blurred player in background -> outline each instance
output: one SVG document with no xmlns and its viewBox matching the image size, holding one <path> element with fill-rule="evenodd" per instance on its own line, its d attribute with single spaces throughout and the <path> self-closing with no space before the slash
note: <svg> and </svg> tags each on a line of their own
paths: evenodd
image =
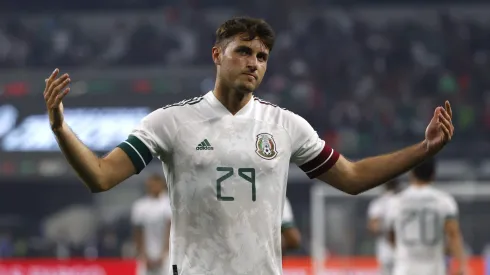
<svg viewBox="0 0 490 275">
<path fill-rule="evenodd" d="M 370 203 L 368 209 L 368 222 L 367 226 L 369 231 L 377 238 L 376 243 L 376 253 L 377 259 L 380 269 L 380 275 L 391 275 L 393 266 L 393 253 L 394 253 L 392 245 L 388 239 L 388 227 L 386 218 L 387 208 L 390 202 L 399 191 L 399 183 L 397 179 L 393 179 L 384 185 L 385 191 Z"/>
<path fill-rule="evenodd" d="M 158 175 L 151 175 L 145 183 L 146 191 L 146 196 L 136 201 L 133 205 L 131 217 L 132 223 L 134 227 L 134 239 L 137 252 L 137 257 L 139 261 L 139 275 L 167 275 L 167 269 L 169 250 L 169 244 L 171 220 L 171 210 L 168 196 L 166 183 L 164 179 Z"/>
<path fill-rule="evenodd" d="M 92 192 L 107 191 L 145 168 L 153 158 L 161 160 L 168 184 L 173 214 L 171 261 L 172 273 L 182 275 L 198 274 L 229 275 L 245 274 L 264 275 L 282 275 L 280 220 L 285 198 L 285 191 L 290 163 L 296 163 L 311 179 L 316 178 L 346 193 L 355 195 L 380 185 L 407 171 L 444 148 L 453 136 L 452 113 L 449 102 L 436 108 L 424 136 L 418 143 L 395 152 L 351 162 L 327 144 L 303 117 L 253 96 L 265 74 L 276 35 L 268 23 L 260 19 L 239 16 L 226 21 L 216 30 L 216 40 L 210 52 L 217 72 L 214 89 L 202 96 L 165 106 L 146 116 L 124 141 L 105 157 L 99 157 L 80 141 L 64 120 L 62 100 L 69 92 L 70 75 L 64 74 L 58 77 L 59 70 L 55 69 L 47 79 L 44 94 L 51 128 L 61 149 L 69 163 Z"/>
<path fill-rule="evenodd" d="M 466 261 L 462 238 L 457 217 L 458 209 L 455 199 L 450 195 L 435 188 L 431 184 L 435 177 L 435 159 L 430 159 L 413 169 L 411 176 L 411 184 L 394 199 L 388 207 L 388 221 L 392 226 L 392 240 L 395 247 L 395 260 L 394 275 L 446 275 L 448 270 L 445 262 L 446 254 L 446 243 L 451 254 L 458 263 L 455 274 L 466 274 Z"/>
<path fill-rule="evenodd" d="M 297 249 L 301 246 L 301 235 L 299 231 L 295 225 L 294 217 L 291 205 L 287 197 L 286 197 L 284 205 L 282 221 L 281 227 L 282 239 L 282 249 L 283 251 Z"/>
</svg>

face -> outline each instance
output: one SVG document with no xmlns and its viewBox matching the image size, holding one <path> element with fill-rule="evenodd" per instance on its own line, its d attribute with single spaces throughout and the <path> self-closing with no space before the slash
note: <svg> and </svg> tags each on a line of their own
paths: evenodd
<svg viewBox="0 0 490 275">
<path fill-rule="evenodd" d="M 241 36 L 236 35 L 233 40 L 226 45 L 213 47 L 213 60 L 217 66 L 219 79 L 224 82 L 225 85 L 235 89 L 240 92 L 247 93 L 251 93 L 260 85 L 267 68 L 267 63 L 269 55 L 269 51 L 262 41 L 258 37 L 250 41 L 245 41 L 241 39 Z"/>
<path fill-rule="evenodd" d="M 146 188 L 149 195 L 154 196 L 158 196 L 161 192 L 165 190 L 165 183 L 160 180 L 156 179 L 150 179 L 146 181 Z"/>
</svg>

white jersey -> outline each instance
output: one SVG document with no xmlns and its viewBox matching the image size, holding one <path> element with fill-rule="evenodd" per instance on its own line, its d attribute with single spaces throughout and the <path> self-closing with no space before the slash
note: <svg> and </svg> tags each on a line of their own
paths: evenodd
<svg viewBox="0 0 490 275">
<path fill-rule="evenodd" d="M 281 228 L 283 230 L 296 226 L 294 224 L 294 216 L 292 210 L 292 208 L 289 201 L 286 196 L 284 203 Z"/>
<path fill-rule="evenodd" d="M 453 197 L 429 185 L 427 186 L 411 186 L 399 194 L 389 208 L 388 218 L 394 228 L 396 237 L 395 268 L 394 275 L 442 275 L 446 274 L 445 263 L 445 252 L 444 254 L 445 243 L 444 224 L 447 219 L 455 218 L 458 213 L 457 205 Z"/>
<path fill-rule="evenodd" d="M 377 219 L 381 225 L 381 229 L 383 233 L 378 236 L 376 242 L 376 254 L 378 262 L 382 264 L 391 264 L 393 260 L 393 255 L 394 251 L 392 245 L 389 243 L 387 234 L 389 227 L 387 220 L 387 210 L 391 200 L 393 200 L 396 195 L 394 192 L 387 192 L 372 201 L 371 202 L 368 207 L 368 219 Z"/>
<path fill-rule="evenodd" d="M 168 232 L 166 227 L 172 215 L 169 199 L 167 195 L 163 195 L 157 198 L 149 197 L 141 198 L 134 203 L 132 208 L 131 219 L 133 225 L 142 227 L 143 233 L 143 240 L 146 251 L 145 252 L 150 259 L 157 260 L 161 257 L 164 248 L 164 244 L 169 240 L 164 240 L 165 232 Z"/>
<path fill-rule="evenodd" d="M 338 153 L 326 145 L 306 120 L 291 112 L 254 97 L 236 114 L 232 115 L 210 91 L 204 96 L 185 101 L 156 110 L 144 118 L 142 122 L 119 147 L 127 153 L 138 172 L 145 167 L 154 156 L 162 160 L 167 181 L 172 209 L 171 250 L 170 262 L 171 274 L 186 275 L 277 275 L 282 274 L 281 239 L 281 221 L 290 161 L 296 163 L 311 179 L 319 176 L 335 164 L 339 157 Z"/>
</svg>

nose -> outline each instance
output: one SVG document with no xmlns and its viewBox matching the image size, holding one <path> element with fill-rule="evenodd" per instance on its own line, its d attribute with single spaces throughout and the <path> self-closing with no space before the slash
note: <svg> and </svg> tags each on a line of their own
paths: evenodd
<svg viewBox="0 0 490 275">
<path fill-rule="evenodd" d="M 247 68 L 250 69 L 251 72 L 255 72 L 257 70 L 258 62 L 257 58 L 252 56 L 253 57 L 248 58 L 247 61 Z"/>
</svg>

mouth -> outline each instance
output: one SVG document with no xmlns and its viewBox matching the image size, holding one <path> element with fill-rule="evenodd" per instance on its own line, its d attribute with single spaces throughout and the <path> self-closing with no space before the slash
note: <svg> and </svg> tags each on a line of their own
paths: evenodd
<svg viewBox="0 0 490 275">
<path fill-rule="evenodd" d="M 245 75 L 253 77 L 256 81 L 258 78 L 255 74 L 249 73 L 242 73 Z"/>
</svg>

